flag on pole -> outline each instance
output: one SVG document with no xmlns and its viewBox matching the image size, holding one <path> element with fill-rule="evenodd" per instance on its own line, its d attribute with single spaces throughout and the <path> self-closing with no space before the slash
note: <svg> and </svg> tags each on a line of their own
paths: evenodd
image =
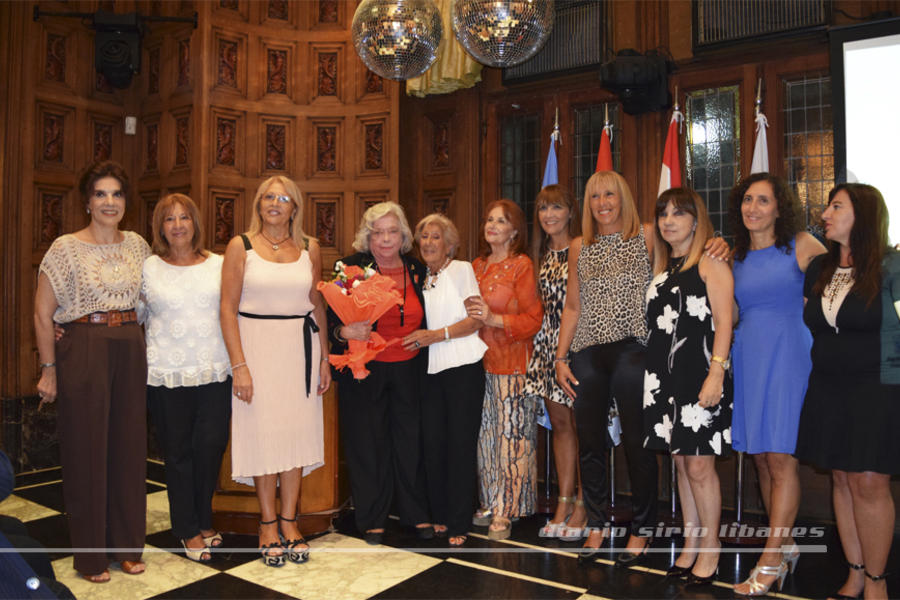
<svg viewBox="0 0 900 600">
<path fill-rule="evenodd" d="M 761 111 L 757 111 L 756 118 L 756 138 L 750 172 L 751 174 L 763 172 L 769 172 L 766 126 L 768 127 L 767 119 Z"/>
<path fill-rule="evenodd" d="M 544 172 L 542 183 L 542 188 L 549 185 L 558 184 L 558 166 L 556 150 L 556 145 L 561 139 L 559 128 L 558 113 L 557 109 L 555 125 L 551 136 L 551 141 Z M 549 414 L 546 408 L 544 397 L 538 397 L 538 402 L 537 423 L 541 426 L 548 430 L 552 430 Z"/>
<path fill-rule="evenodd" d="M 684 119 L 683 115 L 679 110 L 676 102 L 669 125 L 663 155 L 658 192 L 657 197 L 669 189 L 682 186 L 682 182 L 680 162 L 680 150 L 679 141 L 680 125 Z"/>
<path fill-rule="evenodd" d="M 602 131 L 595 172 L 606 171 L 614 171 L 611 147 L 612 126 L 607 120 Z"/>
<path fill-rule="evenodd" d="M 559 135 L 555 129 L 552 135 L 551 133 L 551 143 L 546 162 L 542 183 L 542 188 L 554 184 L 558 184 L 558 167 L 556 149 L 556 142 Z"/>
</svg>

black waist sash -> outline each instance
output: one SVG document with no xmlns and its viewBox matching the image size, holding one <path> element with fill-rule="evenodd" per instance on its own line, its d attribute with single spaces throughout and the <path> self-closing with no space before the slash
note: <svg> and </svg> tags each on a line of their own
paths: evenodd
<svg viewBox="0 0 900 600">
<path fill-rule="evenodd" d="M 250 313 L 239 311 L 239 315 L 247 318 L 260 319 L 274 319 L 278 320 L 297 319 L 304 319 L 303 330 L 305 362 L 305 372 L 306 394 L 308 396 L 310 392 L 311 383 L 312 353 L 312 335 L 320 331 L 319 327 L 311 316 L 311 311 L 303 315 L 263 315 Z"/>
</svg>

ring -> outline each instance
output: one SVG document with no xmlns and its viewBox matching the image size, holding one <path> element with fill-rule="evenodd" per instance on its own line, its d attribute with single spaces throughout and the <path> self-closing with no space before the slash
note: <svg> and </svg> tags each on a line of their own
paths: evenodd
<svg viewBox="0 0 900 600">
<path fill-rule="evenodd" d="M 241 393 L 240 392 L 236 392 L 235 394 L 237 397 L 241 397 Z"/>
<path fill-rule="evenodd" d="M 420 343 L 417 341 L 415 341 L 414 344 L 416 348 L 419 348 L 420 347 Z"/>
</svg>

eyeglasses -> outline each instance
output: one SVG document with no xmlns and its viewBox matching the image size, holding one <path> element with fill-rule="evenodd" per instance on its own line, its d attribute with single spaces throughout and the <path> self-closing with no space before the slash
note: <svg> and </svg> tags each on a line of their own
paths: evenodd
<svg viewBox="0 0 900 600">
<path fill-rule="evenodd" d="M 290 196 L 286 195 L 277 195 L 269 193 L 262 197 L 266 200 L 270 202 L 276 200 L 281 203 L 289 203 L 293 200 Z"/>
</svg>

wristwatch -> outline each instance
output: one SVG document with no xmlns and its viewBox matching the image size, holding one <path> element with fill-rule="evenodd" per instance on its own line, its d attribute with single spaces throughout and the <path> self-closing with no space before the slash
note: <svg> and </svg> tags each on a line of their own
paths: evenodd
<svg viewBox="0 0 900 600">
<path fill-rule="evenodd" d="M 726 372 L 730 367 L 731 363 L 730 359 L 721 357 L 716 355 L 712 355 L 710 361 L 719 363 L 723 368 Z"/>
</svg>

